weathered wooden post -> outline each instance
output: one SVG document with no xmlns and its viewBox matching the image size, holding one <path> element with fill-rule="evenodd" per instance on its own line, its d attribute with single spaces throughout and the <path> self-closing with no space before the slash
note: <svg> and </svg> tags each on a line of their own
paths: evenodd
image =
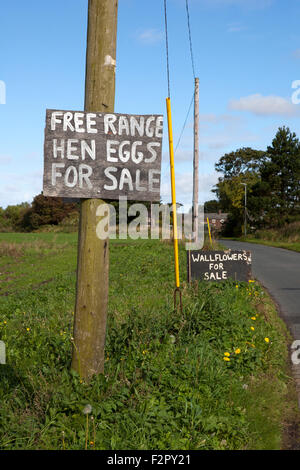
<svg viewBox="0 0 300 470">
<path fill-rule="evenodd" d="M 109 239 L 103 240 L 99 239 L 96 234 L 96 213 L 98 206 L 105 203 L 99 199 L 82 199 L 81 204 L 78 249 L 77 280 L 75 314 L 74 322 L 72 368 L 79 373 L 82 378 L 89 379 L 92 375 L 104 372 L 104 352 L 106 329 L 108 294 L 109 256 Z M 85 111 L 114 112 L 116 49 L 118 0 L 89 0 L 88 9 L 88 22 L 86 68 L 85 99 Z"/>
<path fill-rule="evenodd" d="M 102 226 L 107 224 L 109 206 L 102 200 L 124 198 L 135 201 L 160 202 L 161 163 L 163 124 L 163 115 L 140 115 L 114 114 L 116 40 L 118 0 L 89 0 L 88 36 L 87 45 L 85 111 L 55 110 L 46 109 L 43 192 L 46 197 L 81 198 L 80 224 L 79 228 L 76 295 L 73 341 L 72 368 L 85 380 L 104 371 L 104 354 L 107 314 L 109 271 L 109 231 Z"/>
</svg>

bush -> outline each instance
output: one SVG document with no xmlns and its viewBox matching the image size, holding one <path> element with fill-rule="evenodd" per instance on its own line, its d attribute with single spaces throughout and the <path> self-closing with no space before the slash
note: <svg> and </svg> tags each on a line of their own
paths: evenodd
<svg viewBox="0 0 300 470">
<path fill-rule="evenodd" d="M 34 198 L 32 205 L 27 211 L 24 215 L 22 223 L 24 230 L 29 231 L 36 230 L 43 226 L 48 225 L 57 225 L 60 223 L 73 212 L 78 212 L 79 210 L 77 203 L 65 203 L 62 198 L 50 197 L 46 197 L 41 194 Z"/>
</svg>

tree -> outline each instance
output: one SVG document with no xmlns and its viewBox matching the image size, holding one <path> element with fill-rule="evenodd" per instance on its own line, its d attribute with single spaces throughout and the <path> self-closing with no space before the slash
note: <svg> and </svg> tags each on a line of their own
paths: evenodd
<svg viewBox="0 0 300 470">
<path fill-rule="evenodd" d="M 215 199 L 214 200 L 210 200 L 205 202 L 204 205 L 204 212 L 207 213 L 217 213 L 220 209 L 221 211 L 221 205 L 219 201 Z"/>
<path fill-rule="evenodd" d="M 34 198 L 32 205 L 25 214 L 23 218 L 23 225 L 26 230 L 34 230 L 38 229 L 41 225 L 56 225 L 73 212 L 79 210 L 77 203 L 65 203 L 62 198 L 56 197 L 46 197 L 41 194 Z"/>
<path fill-rule="evenodd" d="M 289 220 L 289 216 L 300 214 L 300 209 L 299 205 L 300 199 L 300 143 L 295 133 L 291 132 L 288 127 L 284 127 L 279 128 L 272 142 L 272 145 L 267 148 L 266 157 L 261 169 L 261 184 L 256 188 L 259 194 L 265 196 L 265 205 L 264 210 L 268 215 L 268 219 L 272 221 L 272 225 L 279 225 Z"/>
<path fill-rule="evenodd" d="M 230 179 L 246 173 L 258 173 L 265 158 L 265 152 L 247 147 L 245 148 L 241 148 L 233 152 L 224 155 L 215 166 L 216 171 L 223 173 L 223 179 Z"/>
<path fill-rule="evenodd" d="M 215 189 L 213 191 L 217 195 L 222 210 L 228 212 L 232 212 L 234 208 L 236 214 L 242 214 L 244 207 L 244 188 L 243 183 L 247 184 L 247 194 L 251 196 L 252 188 L 260 179 L 260 170 L 265 159 L 265 153 L 266 152 L 249 148 L 241 148 L 236 151 L 224 155 L 215 166 L 216 170 L 223 173 L 223 177 L 220 177 Z"/>
<path fill-rule="evenodd" d="M 224 226 L 227 235 L 233 234 L 238 235 L 241 231 L 244 218 L 244 199 L 245 189 L 244 184 L 247 184 L 247 193 L 248 197 L 252 195 L 253 189 L 260 180 L 260 170 L 266 158 L 266 152 L 246 147 L 248 148 L 241 148 L 233 152 L 224 155 L 215 166 L 216 170 L 223 173 L 223 176 L 219 178 L 218 182 L 214 190 L 218 198 L 221 210 L 230 213 L 227 222 Z M 255 218 L 250 214 L 248 209 L 248 218 Z"/>
<path fill-rule="evenodd" d="M 5 209 L 0 208 L 0 231 L 4 232 L 5 231 L 18 231 L 22 229 L 22 224 L 24 215 L 30 207 L 29 203 L 24 202 L 20 204 L 7 206 Z"/>
</svg>

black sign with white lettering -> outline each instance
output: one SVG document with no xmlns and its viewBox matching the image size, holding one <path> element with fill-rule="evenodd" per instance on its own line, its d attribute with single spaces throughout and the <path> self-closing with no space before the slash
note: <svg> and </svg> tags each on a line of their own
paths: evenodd
<svg viewBox="0 0 300 470">
<path fill-rule="evenodd" d="M 226 251 L 187 251 L 188 279 L 193 280 L 222 281 L 229 279 L 232 279 L 236 281 L 243 281 L 248 282 L 251 278 L 251 252 L 247 251 L 235 251 L 230 250 Z"/>
<path fill-rule="evenodd" d="M 129 200 L 152 201 L 160 201 L 161 162 L 163 119 L 162 115 L 145 115 L 141 116 L 120 114 L 46 110 L 46 121 L 44 151 L 44 174 L 43 195 L 49 196 L 88 198 L 118 199 L 119 196 L 127 196 Z"/>
</svg>

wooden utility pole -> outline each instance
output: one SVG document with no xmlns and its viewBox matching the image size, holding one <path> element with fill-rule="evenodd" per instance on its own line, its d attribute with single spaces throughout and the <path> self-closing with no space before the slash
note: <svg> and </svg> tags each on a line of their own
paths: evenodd
<svg viewBox="0 0 300 470">
<path fill-rule="evenodd" d="M 109 258 L 109 239 L 103 240 L 99 239 L 96 234 L 97 219 L 96 214 L 97 208 L 105 202 L 98 199 L 86 199 L 81 201 L 80 220 L 78 244 L 77 279 L 73 345 L 72 368 L 79 373 L 80 377 L 87 380 L 94 374 L 103 373 L 104 369 L 104 353 L 106 330 L 108 295 Z M 114 112 L 116 50 L 117 24 L 118 0 L 89 0 L 88 7 L 88 21 L 85 94 L 85 111 L 98 112 Z"/>
<path fill-rule="evenodd" d="M 194 238 L 194 242 L 197 243 L 198 241 L 198 203 L 199 181 L 199 78 L 195 78 L 195 83 L 194 106 L 194 149 L 193 172 L 193 197 L 192 220 L 192 226 Z"/>
</svg>

